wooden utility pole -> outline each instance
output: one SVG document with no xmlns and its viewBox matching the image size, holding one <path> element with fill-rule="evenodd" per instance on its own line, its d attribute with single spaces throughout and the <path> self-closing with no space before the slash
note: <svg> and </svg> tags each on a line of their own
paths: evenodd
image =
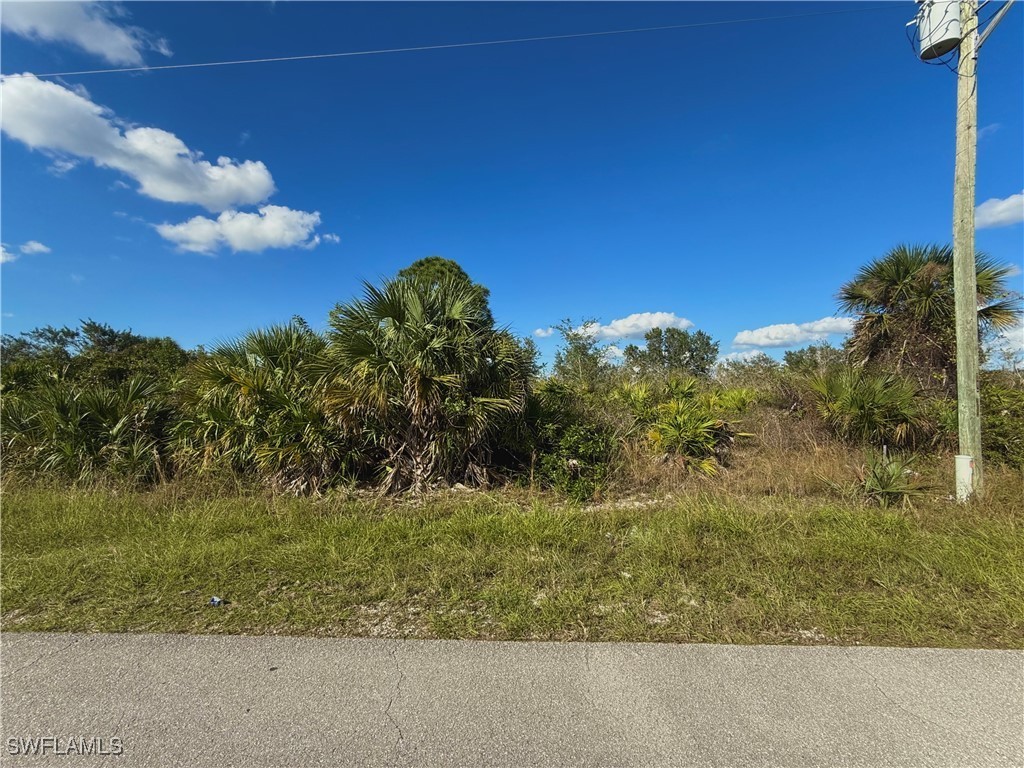
<svg viewBox="0 0 1024 768">
<path fill-rule="evenodd" d="M 978 386 L 979 352 L 977 289 L 975 254 L 975 188 L 977 129 L 977 78 L 978 16 L 977 0 L 960 0 L 961 39 L 959 49 L 957 88 L 957 107 L 953 239 L 953 260 L 955 303 L 959 453 L 973 459 L 973 486 L 970 490 L 958 488 L 958 497 L 963 501 L 982 490 L 982 456 L 979 391 Z"/>
</svg>

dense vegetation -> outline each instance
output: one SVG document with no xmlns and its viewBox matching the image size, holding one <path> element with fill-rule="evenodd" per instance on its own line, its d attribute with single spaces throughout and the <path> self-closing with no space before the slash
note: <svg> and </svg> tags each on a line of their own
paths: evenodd
<svg viewBox="0 0 1024 768">
<path fill-rule="evenodd" d="M 6 479 L 146 487 L 191 478 L 228 479 L 301 496 L 360 486 L 388 493 L 511 483 L 555 490 L 577 500 L 601 498 L 612 490 L 666 489 L 750 471 L 758 455 L 811 466 L 824 446 L 859 458 L 842 478 L 820 472 L 800 485 L 846 495 L 852 476 L 862 497 L 881 504 L 911 499 L 916 491 L 913 455 L 941 453 L 954 447 L 956 408 L 949 382 L 955 381 L 949 248 L 901 246 L 864 268 L 838 295 L 841 308 L 856 315 L 854 332 L 843 350 L 820 344 L 786 353 L 782 364 L 764 356 L 717 364 L 718 344 L 705 332 L 654 328 L 616 363 L 585 321 L 558 325 L 563 340 L 549 375 L 541 375 L 533 343 L 497 326 L 488 303 L 489 292 L 453 262 L 435 256 L 420 261 L 330 312 L 326 333 L 315 332 L 301 317 L 208 350 L 185 351 L 170 339 L 145 338 L 88 320 L 77 329 L 48 327 L 3 340 L 3 468 Z M 985 451 L 994 462 L 1024 468 L 1024 382 L 1019 371 L 986 371 L 982 385 Z M 979 316 L 984 334 L 1006 329 L 1020 318 L 1019 301 L 1005 289 L 1006 271 L 978 258 Z"/>
<path fill-rule="evenodd" d="M 533 343 L 495 325 L 487 292 L 454 263 L 432 256 L 332 310 L 322 334 L 299 318 L 215 347 L 186 352 L 171 340 L 146 338 L 87 320 L 79 329 L 45 328 L 2 340 L 3 630 L 275 633 L 388 637 L 871 644 L 991 647 L 1024 647 L 1024 380 L 1012 364 L 982 378 L 983 432 L 989 464 L 985 494 L 970 505 L 953 504 L 950 453 L 956 434 L 952 337 L 946 332 L 951 295 L 945 249 L 900 248 L 864 269 L 840 294 L 841 304 L 858 317 L 852 338 L 841 350 L 822 343 L 787 352 L 781 362 L 764 355 L 719 363 L 717 342 L 701 330 L 655 329 L 613 358 L 586 321 L 560 323 L 562 341 L 550 370 L 542 375 Z M 999 271 L 982 259 L 984 332 L 1006 328 L 1020 315 Z"/>
</svg>

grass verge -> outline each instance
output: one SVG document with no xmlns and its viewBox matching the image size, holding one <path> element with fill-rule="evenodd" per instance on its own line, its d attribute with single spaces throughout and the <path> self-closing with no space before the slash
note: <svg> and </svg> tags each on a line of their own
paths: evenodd
<svg viewBox="0 0 1024 768">
<path fill-rule="evenodd" d="M 958 507 L 949 503 L 917 510 L 884 510 L 822 499 L 693 495 L 648 505 L 565 506 L 503 494 L 447 494 L 416 505 L 361 500 L 182 497 L 171 488 L 147 494 L 19 489 L 4 491 L 0 623 L 4 631 L 176 632 L 444 638 L 894 645 L 952 647 L 1024 647 L 1024 519 L 1020 505 Z M 228 601 L 218 609 L 206 604 L 213 594 Z"/>
</svg>

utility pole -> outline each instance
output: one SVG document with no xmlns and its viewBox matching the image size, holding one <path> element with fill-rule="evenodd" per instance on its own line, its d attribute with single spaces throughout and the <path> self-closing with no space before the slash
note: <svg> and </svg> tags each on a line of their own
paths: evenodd
<svg viewBox="0 0 1024 768">
<path fill-rule="evenodd" d="M 975 252 L 975 185 L 977 138 L 977 95 L 978 8 L 977 0 L 959 0 L 961 35 L 957 76 L 957 106 L 955 172 L 953 204 L 953 269 L 955 305 L 959 455 L 957 459 L 957 498 L 963 502 L 983 489 L 980 401 L 978 385 L 979 349 L 977 291 Z"/>
<path fill-rule="evenodd" d="M 1014 0 L 1006 0 L 979 36 L 978 0 L 916 0 L 919 6 L 917 17 L 908 26 L 916 24 L 919 32 L 920 58 L 925 61 L 939 59 L 958 48 L 956 143 L 953 206 L 953 276 L 954 280 L 959 453 L 956 457 L 956 493 L 958 501 L 966 501 L 983 490 L 981 429 L 978 372 L 980 368 L 974 210 L 977 138 L 977 61 L 980 48 L 1005 16 Z"/>
</svg>

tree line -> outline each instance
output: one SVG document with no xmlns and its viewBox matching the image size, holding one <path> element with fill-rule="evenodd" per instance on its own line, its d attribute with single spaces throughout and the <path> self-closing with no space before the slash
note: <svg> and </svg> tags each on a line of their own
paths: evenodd
<svg viewBox="0 0 1024 768">
<path fill-rule="evenodd" d="M 322 493 L 340 485 L 365 484 L 386 493 L 416 492 L 454 484 L 532 483 L 581 499 L 592 498 L 629 470 L 623 457 L 640 455 L 685 472 L 711 476 L 729 465 L 736 441 L 744 439 L 760 408 L 781 409 L 821 423 L 837 440 L 918 450 L 943 446 L 955 432 L 953 312 L 950 249 L 901 245 L 863 269 L 838 292 L 839 307 L 857 320 L 844 349 L 822 344 L 787 352 L 781 364 L 762 354 L 746 361 L 718 362 L 719 344 L 703 331 L 656 327 L 614 359 L 597 339 L 591 323 L 564 321 L 557 327 L 562 339 L 550 372 L 543 372 L 532 340 L 519 338 L 494 322 L 487 288 L 473 281 L 457 263 L 438 257 L 423 258 L 379 285 L 365 284 L 361 297 L 336 305 L 322 334 L 299 317 L 209 349 L 184 350 L 171 339 L 144 337 L 89 320 L 76 329 L 47 327 L 2 339 L 3 471 L 7 478 L 75 482 L 162 483 L 177 478 L 228 473 L 284 493 Z M 1000 460 L 1024 464 L 1024 389 L 1018 376 L 994 373 L 985 377 L 983 397 L 989 405 L 988 447 Z M 983 334 L 994 334 L 1020 321 L 1019 300 L 1006 289 L 1008 270 L 978 256 L 979 319 Z"/>
</svg>

